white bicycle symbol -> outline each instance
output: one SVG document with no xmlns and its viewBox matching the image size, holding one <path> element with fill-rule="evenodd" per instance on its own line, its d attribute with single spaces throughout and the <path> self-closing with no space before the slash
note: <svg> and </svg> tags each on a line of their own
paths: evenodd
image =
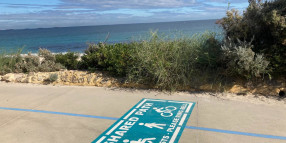
<svg viewBox="0 0 286 143">
<path fill-rule="evenodd" d="M 166 106 L 168 107 L 163 107 L 159 108 L 155 107 L 153 108 L 156 112 L 161 113 L 160 115 L 164 117 L 169 117 L 173 116 L 172 110 L 173 111 L 175 111 L 177 108 L 173 106 Z"/>
<path fill-rule="evenodd" d="M 122 142 L 126 143 L 153 143 L 153 140 L 156 140 L 156 138 L 147 138 L 143 139 L 141 138 L 137 141 L 133 141 L 135 140 L 131 141 L 127 139 Z"/>
</svg>

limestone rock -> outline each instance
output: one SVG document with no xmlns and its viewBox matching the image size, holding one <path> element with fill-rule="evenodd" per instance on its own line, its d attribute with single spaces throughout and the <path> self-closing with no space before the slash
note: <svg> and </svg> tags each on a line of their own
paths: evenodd
<svg viewBox="0 0 286 143">
<path fill-rule="evenodd" d="M 7 74 L 1 77 L 3 78 L 1 79 L 2 81 L 11 82 L 15 80 L 14 74 L 13 73 L 9 73 Z"/>
<path fill-rule="evenodd" d="M 13 82 L 18 81 L 18 80 L 23 78 L 24 76 L 25 78 L 25 74 L 19 73 L 21 74 L 14 73 L 10 73 L 8 74 L 7 74 L 3 76 L 2 76 L 1 80 L 4 81 L 9 82 Z"/>
<path fill-rule="evenodd" d="M 1 76 L 0 77 L 1 81 L 11 82 L 26 83 L 45 84 L 62 85 L 70 85 L 91 86 L 110 87 L 114 86 L 117 87 L 138 88 L 142 88 L 146 89 L 151 88 L 157 88 L 153 85 L 147 85 L 132 83 L 127 82 L 125 78 L 114 78 L 107 75 L 102 72 L 97 71 L 91 73 L 86 71 L 66 70 L 55 72 L 37 72 L 39 73 L 32 72 L 28 74 L 18 73 L 11 73 Z M 255 94 L 261 94 L 269 96 L 269 95 L 278 96 L 279 90 L 285 90 L 285 84 L 281 84 L 273 86 L 264 84 L 254 85 L 250 83 L 243 86 L 238 84 L 234 85 L 227 91 L 233 93 L 240 95 L 244 95 L 248 92 Z M 206 84 L 199 87 L 199 90 L 210 91 L 218 91 L 219 88 L 214 85 L 210 84 Z M 47 80 L 51 74 L 57 74 L 58 78 L 55 82 L 51 83 L 47 82 Z M 192 91 L 196 91 L 198 89 L 193 89 L 187 86 L 182 88 L 182 90 Z"/>
<path fill-rule="evenodd" d="M 29 83 L 43 84 L 47 84 L 46 79 L 48 79 L 51 74 L 58 74 L 58 79 L 53 84 L 71 85 L 92 86 L 105 86 L 103 87 L 118 86 L 123 84 L 116 79 L 105 75 L 100 72 L 90 73 L 86 71 L 77 71 L 69 70 L 71 71 L 64 70 L 66 71 L 50 72 L 39 72 L 37 73 L 33 72 L 26 74 L 17 74 L 13 73 L 5 75 L 0 78 L 4 81 L 10 82 Z"/>
<path fill-rule="evenodd" d="M 232 86 L 232 87 L 229 91 L 229 92 L 238 94 L 242 93 L 246 93 L 247 91 L 247 89 L 240 85 L 236 85 Z"/>
</svg>

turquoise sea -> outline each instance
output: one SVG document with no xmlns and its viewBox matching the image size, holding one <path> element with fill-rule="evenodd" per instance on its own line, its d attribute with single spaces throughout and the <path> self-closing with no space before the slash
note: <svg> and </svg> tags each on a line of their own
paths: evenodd
<svg viewBox="0 0 286 143">
<path fill-rule="evenodd" d="M 159 33 L 163 33 L 168 35 L 172 34 L 179 33 L 190 36 L 196 33 L 200 33 L 206 31 L 219 32 L 221 31 L 218 25 L 214 24 L 216 20 L 198 20 L 196 21 L 165 22 L 157 23 L 131 24 L 112 25 L 92 26 L 71 27 L 49 28 L 30 29 L 14 30 L 0 30 L 0 49 L 2 50 L 9 51 L 17 49 L 22 48 L 24 53 L 30 52 L 34 53 L 37 52 L 40 47 L 46 48 L 55 53 L 71 51 L 76 52 L 83 52 L 87 47 L 87 43 L 96 43 L 105 41 L 105 40 L 109 32 L 109 37 L 106 43 L 111 43 L 128 42 L 141 39 L 152 30 L 158 30 Z"/>
</svg>

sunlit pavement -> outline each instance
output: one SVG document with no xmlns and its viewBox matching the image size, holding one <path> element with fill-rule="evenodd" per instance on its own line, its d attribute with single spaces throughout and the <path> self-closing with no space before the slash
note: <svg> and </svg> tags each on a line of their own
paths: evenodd
<svg viewBox="0 0 286 143">
<path fill-rule="evenodd" d="M 95 139 L 118 119 L 143 98 L 163 99 L 183 101 L 189 101 L 197 103 L 187 123 L 179 142 L 182 143 L 230 143 L 239 143 L 243 142 L 250 143 L 277 143 L 286 142 L 286 107 L 271 105 L 261 105 L 244 102 L 222 100 L 212 97 L 196 97 L 195 94 L 181 93 L 175 93 L 172 95 L 151 91 L 141 90 L 143 91 L 111 88 L 89 87 L 45 86 L 39 85 L 12 84 L 0 83 L 0 143 L 16 143 L 20 142 L 25 143 L 63 143 L 67 142 L 82 143 L 91 142 Z"/>
</svg>

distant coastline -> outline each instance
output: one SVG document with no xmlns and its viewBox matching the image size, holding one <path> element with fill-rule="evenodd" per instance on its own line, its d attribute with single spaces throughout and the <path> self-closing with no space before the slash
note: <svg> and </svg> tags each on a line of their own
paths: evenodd
<svg viewBox="0 0 286 143">
<path fill-rule="evenodd" d="M 84 51 L 87 47 L 87 43 L 96 43 L 100 42 L 105 41 L 106 35 L 110 33 L 107 43 L 115 43 L 128 42 L 138 40 L 143 36 L 149 33 L 150 30 L 158 30 L 158 32 L 165 33 L 169 35 L 180 32 L 185 35 L 190 36 L 193 34 L 203 32 L 207 30 L 210 31 L 217 32 L 221 30 L 218 25 L 214 24 L 216 20 L 212 19 L 213 20 L 203 20 L 181 21 L 168 22 L 146 23 L 125 24 L 107 25 L 88 26 L 70 27 L 39 28 L 35 29 L 24 29 L 2 30 L 0 32 L 0 49 L 8 51 L 15 50 L 23 47 L 23 53 L 33 52 L 31 53 L 36 53 L 40 47 L 48 49 L 54 53 L 66 52 L 70 51 L 75 52 L 80 52 Z"/>
<path fill-rule="evenodd" d="M 145 22 L 137 23 L 129 23 L 113 24 L 97 25 L 90 25 L 74 26 L 64 26 L 60 27 L 62 26 L 56 27 L 39 27 L 31 28 L 11 29 L 0 29 L 0 31 L 4 31 L 19 30 L 29 30 L 46 29 L 50 29 L 63 28 L 67 28 L 84 27 L 88 27 L 105 26 L 113 26 L 124 25 L 128 25 L 145 24 L 154 24 L 167 23 L 171 23 L 186 22 L 190 22 L 207 21 L 214 21 L 212 20 L 216 21 L 220 19 L 204 19 L 202 20 L 194 20 L 178 21 L 173 21 L 157 22 L 151 22 L 153 23 L 148 22 L 144 23 Z"/>
</svg>

